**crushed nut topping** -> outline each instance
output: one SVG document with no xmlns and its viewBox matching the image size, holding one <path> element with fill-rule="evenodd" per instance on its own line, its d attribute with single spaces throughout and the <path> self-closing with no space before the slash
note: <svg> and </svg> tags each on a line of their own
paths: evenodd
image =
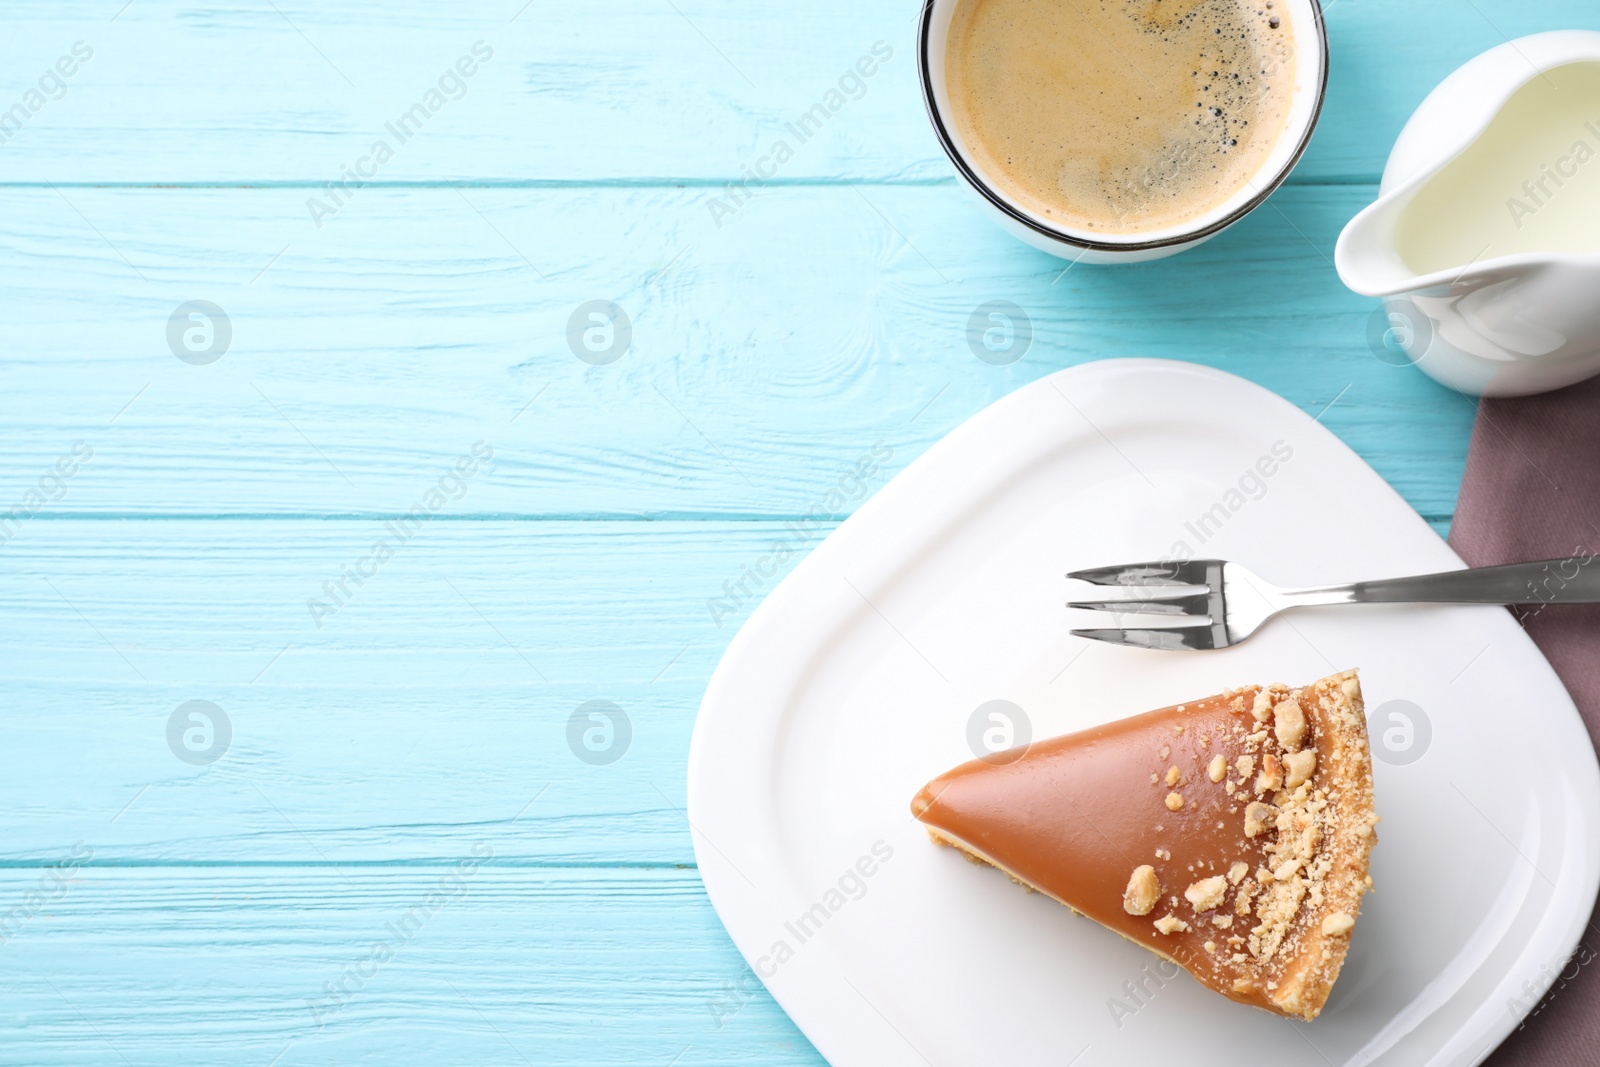
<svg viewBox="0 0 1600 1067">
<path fill-rule="evenodd" d="M 1308 749 L 1286 755 L 1284 762 L 1287 772 L 1284 782 L 1284 788 L 1292 790 L 1313 777 L 1317 761 L 1315 751 Z"/>
<path fill-rule="evenodd" d="M 1273 710 L 1274 731 L 1279 742 L 1285 749 L 1291 752 L 1299 750 L 1304 740 L 1306 732 L 1306 721 L 1303 709 L 1298 700 L 1291 697 L 1276 705 Z"/>
<path fill-rule="evenodd" d="M 1227 770 L 1227 761 L 1223 755 L 1218 754 L 1213 757 L 1208 766 L 1207 773 L 1210 780 L 1214 783 L 1221 783 L 1226 776 Z"/>
<path fill-rule="evenodd" d="M 1225 877 L 1219 875 L 1192 883 L 1185 891 L 1185 897 L 1198 912 L 1213 910 L 1222 904 L 1226 893 L 1227 885 Z"/>
<path fill-rule="evenodd" d="M 1255 838 L 1276 824 L 1277 812 L 1271 805 L 1257 801 L 1248 805 L 1245 814 L 1245 833 L 1248 838 Z M 1242 863 L 1235 866 L 1244 866 Z"/>
<path fill-rule="evenodd" d="M 1273 702 L 1271 694 L 1266 688 L 1258 691 L 1255 695 L 1252 707 L 1252 715 L 1257 722 L 1266 722 L 1272 715 Z"/>
<path fill-rule="evenodd" d="M 1169 787 L 1176 786 L 1179 782 L 1181 775 L 1180 769 L 1175 764 L 1167 770 L 1165 777 L 1165 782 Z"/>
<path fill-rule="evenodd" d="M 1242 780 L 1248 780 L 1254 772 L 1254 757 L 1248 754 L 1239 756 L 1235 764 L 1236 770 Z"/>
<path fill-rule="evenodd" d="M 1246 881 L 1238 889 L 1236 897 L 1235 913 L 1240 916 L 1248 916 L 1251 912 L 1251 900 L 1256 891 L 1256 882 Z"/>
<path fill-rule="evenodd" d="M 1255 916 L 1256 924 L 1248 931 L 1247 957 L 1269 978 L 1280 966 L 1272 961 L 1306 950 L 1302 937 L 1315 922 L 1327 938 L 1346 935 L 1355 923 L 1348 911 L 1336 909 L 1319 919 L 1318 912 L 1328 901 L 1343 902 L 1364 876 L 1336 872 L 1333 850 L 1322 847 L 1324 838 L 1337 833 L 1347 841 L 1369 832 L 1375 816 L 1364 815 L 1357 824 L 1339 823 L 1341 813 L 1351 810 L 1340 801 L 1341 790 L 1370 791 L 1370 777 L 1363 783 L 1359 764 L 1347 771 L 1334 764 L 1330 775 L 1319 776 L 1315 741 L 1308 720 L 1308 710 L 1320 710 L 1335 725 L 1360 730 L 1362 714 L 1358 684 L 1351 673 L 1333 682 L 1282 695 L 1274 701 L 1272 737 L 1279 744 L 1279 755 L 1269 751 L 1268 738 L 1261 737 L 1262 771 L 1254 786 L 1258 794 L 1271 792 L 1272 805 L 1253 803 L 1246 813 L 1247 827 L 1277 834 L 1262 847 L 1269 859 L 1255 874 L 1259 889 L 1248 881 L 1241 888 L 1236 913 Z M 1273 1003 L 1313 1018 L 1342 961 L 1342 949 L 1334 955 L 1324 946 L 1320 964 L 1284 980 L 1281 970 L 1265 986 Z M 1245 900 L 1245 889 L 1251 889 L 1251 900 Z"/>
<path fill-rule="evenodd" d="M 1349 933 L 1355 926 L 1355 918 L 1344 912 L 1337 912 L 1327 916 L 1323 921 L 1321 927 L 1322 933 L 1327 936 L 1343 936 Z"/>
<path fill-rule="evenodd" d="M 1123 899 L 1124 910 L 1131 915 L 1141 916 L 1149 914 L 1154 908 L 1160 897 L 1161 887 L 1153 867 L 1149 865 L 1141 865 L 1133 871 L 1126 888 Z"/>
<path fill-rule="evenodd" d="M 1274 791 L 1283 788 L 1282 768 L 1280 763 L 1276 757 L 1269 753 L 1263 757 L 1262 770 L 1255 783 L 1254 789 L 1257 794 Z"/>
<path fill-rule="evenodd" d="M 1190 928 L 1187 923 L 1169 914 L 1155 921 L 1154 925 L 1159 932 L 1166 935 L 1170 935 L 1175 932 L 1187 932 Z"/>
<path fill-rule="evenodd" d="M 1184 806 L 1184 798 L 1179 794 L 1175 792 L 1170 792 L 1165 799 L 1165 805 L 1168 810 L 1176 812 Z"/>
<path fill-rule="evenodd" d="M 1231 866 L 1227 876 L 1229 882 L 1233 885 L 1237 886 L 1245 877 L 1249 871 L 1249 865 L 1241 861 L 1236 861 Z"/>
</svg>

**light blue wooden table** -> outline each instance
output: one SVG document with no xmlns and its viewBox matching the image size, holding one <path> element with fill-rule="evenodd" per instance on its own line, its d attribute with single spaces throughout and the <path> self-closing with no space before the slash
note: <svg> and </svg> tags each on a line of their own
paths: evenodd
<svg viewBox="0 0 1600 1067">
<path fill-rule="evenodd" d="M 891 474 L 980 407 L 1051 370 L 1104 356 L 1165 356 L 1221 366 L 1279 391 L 1351 443 L 1443 534 L 1450 522 L 1474 405 L 1368 349 L 1369 302 L 1342 288 L 1329 261 L 1338 229 L 1372 196 L 1386 151 L 1410 110 L 1449 69 L 1511 35 L 1600 22 L 1594 8 L 1555 0 L 1340 0 L 1329 6 L 1333 84 L 1320 132 L 1292 182 L 1242 225 L 1198 251 L 1153 266 L 1070 272 L 994 229 L 955 182 L 922 117 L 912 62 L 913 0 L 821 0 L 801 7 L 694 0 L 394 2 L 65 0 L 8 7 L 0 25 L 1 473 L 4 712 L 0 712 L 0 1064 L 816 1065 L 821 1059 L 748 973 L 705 899 L 682 812 L 687 744 L 703 684 L 753 601 L 773 580 L 744 577 L 790 520 L 822 512 L 822 536 L 853 506 L 828 494 L 865 450 L 891 448 Z M 892 55 L 770 179 L 729 190 L 874 45 Z M 965 333 L 974 308 L 996 298 L 1023 306 L 1036 334 L 1024 360 L 1001 368 L 975 359 Z M 568 326 L 589 301 L 614 302 L 628 320 L 579 338 L 577 358 Z M 612 701 L 616 713 L 570 745 L 569 720 L 588 701 Z M 192 300 L 217 305 L 207 325 L 173 313 Z"/>
</svg>

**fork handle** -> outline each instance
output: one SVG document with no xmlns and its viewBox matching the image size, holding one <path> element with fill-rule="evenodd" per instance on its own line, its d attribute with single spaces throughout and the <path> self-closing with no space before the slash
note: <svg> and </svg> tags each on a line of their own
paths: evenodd
<svg viewBox="0 0 1600 1067">
<path fill-rule="evenodd" d="M 1596 555 L 1589 554 L 1559 559 L 1469 569 L 1297 591 L 1293 598 L 1316 603 L 1430 603 L 1520 605 L 1544 605 L 1554 603 L 1600 603 L 1600 566 L 1595 565 Z"/>
</svg>

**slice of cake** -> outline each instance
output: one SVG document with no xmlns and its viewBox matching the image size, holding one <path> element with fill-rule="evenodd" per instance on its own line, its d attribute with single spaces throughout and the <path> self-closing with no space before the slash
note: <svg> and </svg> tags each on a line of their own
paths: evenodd
<svg viewBox="0 0 1600 1067">
<path fill-rule="evenodd" d="M 1182 966 L 1204 985 L 1232 1000 L 1310 1021 L 1320 1013 L 1343 963 L 1364 893 L 1370 890 L 1369 857 L 1375 841 L 1371 765 L 1360 686 L 1354 670 L 1300 688 L 1250 686 L 1031 745 L 1018 756 L 969 762 L 929 782 L 914 799 L 911 808 L 937 841 L 959 850 Z"/>
</svg>

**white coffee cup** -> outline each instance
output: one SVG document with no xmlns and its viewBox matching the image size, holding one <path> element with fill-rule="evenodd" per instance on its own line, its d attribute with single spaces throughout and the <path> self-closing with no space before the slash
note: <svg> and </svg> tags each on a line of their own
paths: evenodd
<svg viewBox="0 0 1600 1067">
<path fill-rule="evenodd" d="M 1291 29 L 1296 51 L 1296 74 L 1294 96 L 1284 131 L 1259 170 L 1223 203 L 1180 224 L 1140 233 L 1117 235 L 1077 230 L 1049 221 L 1000 191 L 984 174 L 953 124 L 945 119 L 951 108 L 944 65 L 950 28 L 957 5 L 975 0 L 926 0 L 918 28 L 918 67 L 926 108 L 939 141 L 959 173 L 1003 227 L 1030 245 L 1062 258 L 1083 263 L 1124 263 L 1164 258 L 1199 244 L 1232 226 L 1264 201 L 1288 176 L 1305 151 L 1318 121 L 1326 91 L 1328 63 L 1327 38 L 1319 0 L 1279 0 L 1278 9 Z"/>
</svg>

